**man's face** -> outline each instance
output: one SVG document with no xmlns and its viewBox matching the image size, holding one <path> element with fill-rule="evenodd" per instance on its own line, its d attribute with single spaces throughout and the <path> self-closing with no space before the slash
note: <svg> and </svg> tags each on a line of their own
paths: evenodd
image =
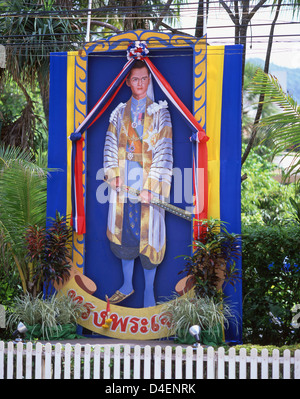
<svg viewBox="0 0 300 399">
<path fill-rule="evenodd" d="M 150 78 L 148 74 L 148 69 L 145 67 L 138 69 L 132 69 L 130 77 L 126 82 L 128 87 L 130 87 L 132 92 L 133 97 L 138 100 L 142 99 L 147 96 L 147 91 L 150 80 Z"/>
</svg>

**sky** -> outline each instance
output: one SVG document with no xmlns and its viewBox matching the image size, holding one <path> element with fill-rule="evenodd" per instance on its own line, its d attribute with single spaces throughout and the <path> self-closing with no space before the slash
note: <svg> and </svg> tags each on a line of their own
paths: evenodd
<svg viewBox="0 0 300 399">
<path fill-rule="evenodd" d="M 275 29 L 275 35 L 282 35 L 274 38 L 272 51 L 271 62 L 277 65 L 290 68 L 300 68 L 300 16 L 292 23 L 292 13 L 287 9 L 285 12 L 281 13 L 278 19 L 278 23 Z M 263 8 L 253 18 L 247 32 L 248 34 L 246 54 L 246 58 L 265 58 L 270 27 L 273 17 L 269 8 Z M 227 13 L 220 6 L 215 3 L 210 10 L 207 25 L 207 35 L 209 44 L 214 45 L 234 44 L 234 29 L 233 24 Z M 190 6 L 182 8 L 181 15 L 181 30 L 195 26 L 197 8 L 195 0 L 189 0 Z M 187 33 L 194 35 L 194 30 L 186 29 Z M 299 35 L 293 37 L 289 35 Z"/>
</svg>

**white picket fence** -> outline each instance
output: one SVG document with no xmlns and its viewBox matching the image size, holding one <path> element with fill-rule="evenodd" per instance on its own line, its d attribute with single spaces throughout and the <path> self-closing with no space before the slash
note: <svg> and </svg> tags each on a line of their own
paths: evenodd
<svg viewBox="0 0 300 399">
<path fill-rule="evenodd" d="M 300 350 L 296 350 L 292 356 L 289 350 L 285 350 L 280 357 L 278 349 L 274 349 L 270 356 L 267 349 L 263 349 L 260 354 L 253 348 L 248 356 L 246 350 L 242 348 L 237 352 L 233 346 L 226 354 L 222 346 L 216 350 L 212 347 L 205 348 L 201 347 L 196 348 L 176 346 L 166 346 L 114 345 L 86 345 L 56 344 L 26 343 L 0 342 L 0 379 L 123 379 L 262 379 L 300 379 Z"/>
</svg>

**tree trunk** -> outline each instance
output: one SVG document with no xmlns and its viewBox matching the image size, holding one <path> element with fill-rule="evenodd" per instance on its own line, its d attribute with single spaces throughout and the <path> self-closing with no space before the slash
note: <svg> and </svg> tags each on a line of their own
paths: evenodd
<svg viewBox="0 0 300 399">
<path fill-rule="evenodd" d="M 235 24 L 235 44 L 239 44 L 240 40 L 240 33 L 239 16 L 239 10 L 238 1 L 235 1 L 234 4 L 234 9 L 235 21 L 239 22 Z"/>
<path fill-rule="evenodd" d="M 252 133 L 244 153 L 242 157 L 242 162 L 241 160 L 242 165 L 246 160 L 250 152 L 256 138 L 258 129 L 258 124 L 262 114 L 263 108 L 264 95 L 262 92 L 259 97 L 259 101 L 254 122 L 253 127 Z M 273 41 L 274 32 L 277 20 L 279 16 L 280 10 L 282 4 L 282 0 L 279 0 L 277 5 L 275 15 L 271 27 L 269 37 L 264 69 L 265 74 L 269 73 L 269 67 L 272 47 Z"/>
<path fill-rule="evenodd" d="M 143 17 L 142 9 L 143 3 L 144 5 L 144 0 L 125 0 L 124 3 L 124 7 L 126 7 L 125 12 L 124 27 L 124 31 L 128 31 L 136 29 L 145 29 L 145 28 L 147 24 L 147 20 Z"/>
<path fill-rule="evenodd" d="M 19 147 L 23 149 L 31 149 L 33 145 L 35 126 L 35 119 L 34 108 L 33 103 L 23 84 L 21 83 L 19 79 L 15 79 L 18 86 L 22 91 L 25 97 L 27 103 L 22 112 L 20 116 L 12 123 L 8 125 L 4 124 L 1 130 L 1 143 L 7 146 L 15 147 Z"/>
<path fill-rule="evenodd" d="M 245 66 L 246 54 L 247 34 L 248 25 L 250 21 L 249 12 L 249 0 L 247 0 L 242 2 L 242 18 L 240 27 L 239 32 L 239 44 L 243 44 L 242 69 L 242 89 L 244 85 L 244 74 Z"/>
<path fill-rule="evenodd" d="M 37 75 L 37 79 L 38 81 L 41 94 L 42 101 L 47 127 L 49 126 L 49 74 L 48 72 L 46 78 L 43 73 L 38 72 Z"/>
<path fill-rule="evenodd" d="M 158 30 L 159 26 L 161 25 L 164 18 L 168 11 L 173 0 L 168 0 L 159 18 L 155 24 L 153 28 L 153 32 L 154 31 Z"/>
<path fill-rule="evenodd" d="M 204 33 L 204 11 L 204 0 L 199 0 L 198 5 L 197 17 L 196 22 L 195 36 L 198 37 L 203 37 Z"/>
</svg>

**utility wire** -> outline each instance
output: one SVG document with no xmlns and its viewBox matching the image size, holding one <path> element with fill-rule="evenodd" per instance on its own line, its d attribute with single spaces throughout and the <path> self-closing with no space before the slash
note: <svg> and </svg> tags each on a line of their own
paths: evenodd
<svg viewBox="0 0 300 399">
<path fill-rule="evenodd" d="M 164 58 L 185 57 L 193 57 L 192 51 L 188 54 L 183 54 L 181 53 L 169 55 L 168 54 L 162 55 L 155 55 L 155 53 L 151 53 L 151 57 L 152 59 L 159 58 Z M 60 52 L 56 52 L 49 54 L 51 53 L 45 54 L 44 53 L 38 54 L 34 54 L 31 56 L 36 57 L 41 57 L 39 56 L 46 57 L 65 57 L 65 54 L 59 53 Z M 99 54 L 93 54 L 93 57 L 100 58 L 122 58 L 124 59 L 127 58 L 123 55 L 112 55 L 97 53 Z M 212 51 L 210 51 L 210 56 L 219 55 L 220 55 L 220 52 L 216 50 L 212 49 Z M 235 51 L 231 53 L 233 54 L 228 53 L 228 56 L 240 54 L 241 56 L 242 52 L 241 50 L 239 53 Z M 284 51 L 284 49 L 276 51 L 273 51 L 273 53 L 280 53 Z M 67 55 L 73 57 L 74 56 L 75 57 L 79 55 L 77 54 L 73 54 L 71 53 Z M 259 51 L 264 54 L 265 53 L 264 49 Z M 17 54 L 22 56 L 22 51 Z"/>
<path fill-rule="evenodd" d="M 180 7 L 184 6 L 188 7 L 193 6 L 198 6 L 199 1 L 192 2 L 188 2 L 184 1 L 180 3 L 178 2 L 171 4 L 171 7 L 175 7 L 179 6 Z M 160 3 L 156 4 L 147 4 L 143 5 L 144 7 L 153 8 L 163 8 L 165 4 L 166 3 Z M 30 2 L 22 2 L 22 4 L 27 5 L 39 6 L 40 7 L 44 5 L 42 4 L 41 4 Z M 214 4 L 219 4 L 219 0 L 209 0 L 209 5 Z M 232 4 L 234 2 L 231 0 L 224 0 L 224 3 Z M 104 6 L 102 7 L 115 8 L 121 7 L 123 6 L 119 6 L 115 5 L 117 6 Z M 70 6 L 64 5 L 59 5 L 59 7 L 64 8 L 70 8 Z M 242 4 L 244 0 L 238 0 L 237 3 L 241 3 Z M 137 8 L 141 6 L 139 6 L 132 6 L 132 8 Z M 294 2 L 291 2 L 290 5 L 294 5 Z M 273 4 L 269 4 L 269 6 L 274 6 Z M 122 7 L 128 8 L 128 6 L 124 6 Z M 97 4 L 97 0 L 95 3 Z"/>
<path fill-rule="evenodd" d="M 113 5 L 107 6 L 109 5 L 104 5 L 97 7 L 92 8 L 94 9 L 108 10 L 119 9 L 140 9 L 141 7 L 144 9 L 162 9 L 165 7 L 165 3 L 153 4 L 134 5 L 130 6 Z M 188 2 L 174 3 L 170 5 L 170 8 L 178 9 L 184 7 L 197 9 L 199 2 L 197 1 L 195 2 Z M 88 10 L 85 8 L 79 9 L 75 6 L 59 5 L 59 4 L 52 7 L 65 8 L 67 11 L 72 10 Z M 24 2 L 20 4 L 20 5 L 41 7 L 40 8 L 44 7 L 44 4 L 32 3 L 28 2 Z M 214 4 L 222 6 L 221 5 L 219 0 L 209 0 L 209 6 L 212 6 Z M 271 7 L 275 8 L 274 4 L 264 4 L 260 7 Z M 223 2 L 229 5 L 233 4 L 233 0 L 224 0 Z M 290 3 L 285 3 L 281 5 L 295 6 L 295 2 L 291 1 Z M 237 3 L 242 5 L 244 0 L 239 0 Z M 251 8 L 251 3 L 249 7 Z M 50 12 L 52 10 L 47 10 Z"/>
<path fill-rule="evenodd" d="M 66 36 L 79 36 L 87 34 L 84 30 L 79 32 L 71 32 L 51 33 L 37 34 L 33 33 L 33 34 L 4 35 L 0 36 L 0 39 L 23 38 L 23 39 L 30 38 L 35 38 L 51 36 L 61 36 L 59 37 Z M 220 26 L 209 26 L 208 29 L 229 29 L 234 28 L 234 25 L 224 25 Z M 263 23 L 251 24 L 252 27 L 267 27 L 272 25 L 271 21 L 270 23 Z M 275 24 L 277 25 L 300 25 L 300 21 L 298 22 L 281 22 Z M 97 34 L 103 34 L 103 32 L 92 31 L 91 33 L 92 35 Z M 195 27 L 185 27 L 184 30 L 191 30 L 195 29 Z M 160 31 L 168 31 L 168 29 L 163 29 Z M 110 33 L 106 33 L 106 36 L 112 34 Z M 234 39 L 234 36 L 229 37 Z M 120 33 L 126 33 L 124 31 Z M 288 36 L 288 34 L 283 36 Z"/>
<path fill-rule="evenodd" d="M 57 36 L 62 37 L 74 35 L 80 36 L 86 33 L 81 31 L 79 32 L 75 32 L 65 33 L 67 32 L 57 33 L 34 34 L 28 35 L 7 35 L 0 37 L 0 40 L 6 39 L 7 40 L 18 38 L 23 38 L 25 41 L 28 37 L 32 38 L 49 37 L 55 37 Z M 234 28 L 233 24 L 228 25 L 216 26 L 208 27 L 208 33 L 210 29 L 225 29 Z M 32 42 L 30 43 L 19 42 L 11 43 L 10 41 L 9 45 L 20 45 L 24 47 L 27 47 L 34 44 Z M 100 31 L 96 32 L 91 32 L 92 36 L 97 36 L 101 35 L 104 37 L 111 36 L 111 33 L 104 33 Z M 234 39 L 234 36 L 225 36 L 219 37 L 217 36 L 212 38 L 215 40 L 221 40 Z M 283 25 L 300 24 L 300 22 L 296 21 L 292 21 L 290 22 L 277 22 L 276 26 L 277 25 Z M 284 37 L 288 38 L 293 36 L 297 37 L 300 35 L 285 34 L 287 35 L 274 35 L 273 38 L 280 37 Z M 43 14 L 38 14 L 26 13 L 23 15 L 29 16 L 40 17 L 40 16 L 44 17 L 44 11 Z M 258 24 L 251 24 L 252 27 L 257 26 L 271 26 L 271 21 L 270 23 Z M 252 36 L 252 40 L 258 38 L 269 38 L 269 35 L 261 36 Z M 94 13 L 95 9 L 85 9 L 83 10 L 77 10 L 77 12 L 82 12 L 91 11 Z M 41 47 L 49 43 L 44 40 L 42 40 L 44 41 L 38 43 Z M 56 42 L 54 45 L 62 43 L 65 45 L 73 42 L 61 41 L 63 42 Z M 196 26 L 184 28 L 185 31 L 190 30 L 194 30 Z M 144 16 L 145 19 L 157 19 L 156 17 Z M 169 29 L 162 29 L 160 32 L 169 31 Z M 101 18 L 93 16 L 94 21 Z M 135 18 L 125 17 L 125 19 L 137 19 Z M 210 3 L 219 3 L 216 1 L 211 1 Z M 292 4 L 284 4 L 285 6 L 292 5 Z M 75 10 L 68 10 L 68 12 L 72 12 Z M 182 3 L 182 6 L 188 4 Z M 269 7 L 273 5 L 265 5 Z M 107 17 L 103 18 L 103 19 L 107 20 Z M 189 3 L 192 4 L 199 4 L 197 3 Z M 5 14 L 6 17 L 10 14 Z M 108 6 L 106 9 L 110 9 Z M 4 17 L 1 14 L 0 17 Z M 49 44 L 53 44 L 50 41 Z M 55 11 L 56 15 L 58 13 Z"/>
<path fill-rule="evenodd" d="M 86 43 L 85 41 L 80 41 L 76 40 L 76 43 L 74 41 L 60 40 L 56 40 L 55 42 L 51 40 L 31 40 L 37 37 L 34 35 L 23 36 L 21 35 L 13 35 L 11 36 L 5 36 L 0 39 L 0 43 L 1 43 L 7 46 L 20 46 L 26 48 L 36 46 L 43 47 L 51 45 L 56 47 L 60 45 L 64 45 L 71 44 L 75 45 L 77 43 L 79 44 Z M 296 39 L 300 37 L 300 33 L 292 34 L 274 34 L 273 37 L 274 40 L 281 38 L 280 42 L 287 42 L 287 39 L 295 38 Z M 207 36 L 208 43 L 211 40 L 219 40 L 226 41 L 235 39 L 235 36 L 209 36 L 209 33 Z M 104 40 L 109 37 L 111 37 L 111 33 L 93 32 L 90 34 L 93 36 L 101 36 L 101 38 L 95 41 Z M 251 35 L 252 43 L 254 43 L 258 39 L 265 39 L 266 43 L 269 39 L 269 35 Z M 59 37 L 64 35 L 58 34 L 45 34 L 40 36 L 48 37 L 54 36 Z M 86 32 L 82 30 L 81 32 L 70 34 L 69 35 L 83 36 Z M 153 41 L 158 42 L 164 42 L 166 41 L 156 37 Z M 250 38 L 250 35 L 241 36 L 238 38 Z M 11 41 L 7 42 L 7 39 L 10 39 L 15 37 L 16 41 Z M 21 41 L 17 39 L 23 38 L 24 40 L 30 38 L 30 41 Z M 186 40 L 193 38 L 193 36 L 186 36 Z M 116 39 L 115 44 L 119 43 Z M 172 37 L 169 42 L 172 43 Z M 126 33 L 125 31 L 120 33 Z M 65 36 L 69 36 L 66 33 Z M 124 41 L 120 41 L 121 44 Z"/>
<path fill-rule="evenodd" d="M 37 18 L 47 16 L 53 16 L 51 15 L 60 16 L 69 14 L 73 15 L 71 17 L 73 20 L 75 15 L 87 14 L 91 11 L 92 15 L 99 13 L 106 13 L 111 14 L 114 10 L 121 14 L 120 17 L 124 18 L 135 18 L 133 17 L 126 17 L 126 14 L 131 14 L 135 12 L 144 14 L 146 10 L 154 11 L 155 5 L 148 6 L 138 6 L 126 7 L 122 6 L 110 7 L 106 6 L 95 8 L 74 9 L 56 10 L 31 11 L 22 12 L 8 12 L 0 14 L 0 18 L 3 17 L 16 17 L 29 16 L 32 18 Z M 264 4 L 260 6 L 260 10 L 265 9 L 274 8 L 274 4 Z M 209 11 L 219 10 L 223 7 L 217 2 L 218 6 L 213 7 L 210 5 Z M 294 7 L 294 3 L 285 3 L 280 7 L 284 8 L 289 7 Z M 180 9 L 180 12 L 185 11 L 190 11 L 194 10 L 197 11 L 199 7 L 192 8 L 190 7 L 186 10 Z M 167 17 L 174 17 L 174 14 L 164 16 Z M 174 8 L 174 12 L 177 10 L 175 4 L 172 9 Z M 238 14 L 241 16 L 244 13 L 242 12 Z M 159 6 L 164 8 L 164 4 Z M 183 3 L 180 7 L 184 6 Z M 192 4 L 198 4 L 197 2 Z"/>
<path fill-rule="evenodd" d="M 67 45 L 72 46 L 81 46 L 86 44 L 86 41 L 75 41 L 77 42 L 67 41 L 44 41 L 43 43 L 37 42 L 26 42 L 28 43 L 21 42 L 9 43 L 9 47 L 19 47 L 19 49 L 29 49 L 50 48 L 52 47 L 56 49 L 59 47 L 66 47 Z M 273 35 L 274 42 L 279 43 L 288 43 L 297 42 L 298 40 L 291 41 L 285 40 L 277 40 L 275 39 L 284 37 L 288 39 L 289 38 L 294 38 L 296 39 L 300 37 L 300 34 L 295 34 L 291 35 Z M 252 37 L 252 44 L 261 43 L 267 43 L 269 36 L 267 35 L 257 35 Z M 230 36 L 227 37 L 221 36 L 219 37 L 208 38 L 208 44 L 213 41 L 215 42 L 218 40 L 219 42 L 224 41 L 228 41 L 228 39 L 235 39 Z M 155 42 L 160 42 L 160 40 L 155 39 Z M 169 43 L 172 44 L 172 38 Z M 263 41 L 258 39 L 267 39 Z M 117 44 L 117 40 L 113 43 Z M 120 44 L 125 42 L 121 41 Z M 182 48 L 179 50 L 182 51 Z"/>
</svg>

